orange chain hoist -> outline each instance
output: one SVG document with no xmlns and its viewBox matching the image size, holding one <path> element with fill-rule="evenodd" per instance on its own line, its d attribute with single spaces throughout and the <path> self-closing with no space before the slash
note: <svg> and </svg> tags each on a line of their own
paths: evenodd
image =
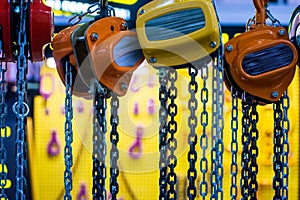
<svg viewBox="0 0 300 200">
<path fill-rule="evenodd" d="M 291 41 L 296 47 L 298 51 L 298 64 L 299 66 L 299 61 L 300 55 L 299 57 L 300 47 L 300 5 L 298 5 L 298 6 L 294 11 L 291 17 L 289 24 L 289 37 Z"/>
<path fill-rule="evenodd" d="M 88 97 L 90 94 L 90 87 L 94 80 L 98 81 L 106 87 L 121 96 L 125 95 L 129 85 L 133 71 L 144 61 L 144 57 L 140 49 L 137 39 L 136 33 L 128 30 L 127 24 L 124 19 L 117 17 L 110 16 L 83 24 L 70 27 L 63 30 L 53 39 L 53 55 L 57 65 L 57 69 L 61 79 L 64 83 L 65 72 L 63 59 L 69 59 L 70 63 L 73 67 L 72 69 L 73 77 L 77 79 L 74 81 L 73 90 L 75 95 Z"/>
<path fill-rule="evenodd" d="M 33 0 L 30 4 L 30 9 L 26 17 L 28 22 L 27 26 L 29 27 L 28 31 L 26 34 L 29 39 L 29 48 L 28 46 L 29 54 L 29 59 L 33 61 L 42 61 L 43 59 L 42 50 L 44 45 L 50 42 L 53 35 L 54 30 L 53 17 L 53 13 L 50 7 L 45 5 L 41 0 Z M 7 62 L 11 62 L 15 61 L 15 57 L 17 49 L 16 44 L 17 39 L 18 41 L 18 34 L 16 30 L 18 21 L 17 17 L 13 17 L 15 12 L 11 9 L 12 7 L 13 1 L 9 2 L 4 0 L 5 1 L 0 1 L 0 39 L 3 43 L 3 54 L 0 59 L 1 60 Z"/>
<path fill-rule="evenodd" d="M 296 63 L 298 58 L 297 50 L 289 40 L 288 33 L 284 27 L 280 26 L 271 26 L 266 23 L 266 15 L 271 19 L 273 23 L 277 22 L 265 8 L 265 7 L 269 0 L 253 0 L 256 11 L 255 22 L 251 25 L 247 26 L 248 30 L 240 35 L 232 39 L 225 44 L 225 59 L 226 83 L 228 87 L 230 85 L 235 87 L 239 90 L 250 94 L 258 99 L 262 103 L 277 102 L 291 82 L 294 76 Z"/>
</svg>

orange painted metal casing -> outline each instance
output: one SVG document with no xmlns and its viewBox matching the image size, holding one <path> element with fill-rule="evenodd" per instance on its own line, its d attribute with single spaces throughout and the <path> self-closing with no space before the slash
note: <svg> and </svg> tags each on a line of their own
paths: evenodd
<svg viewBox="0 0 300 200">
<path fill-rule="evenodd" d="M 231 84 L 232 85 L 258 98 L 261 103 L 265 103 L 278 101 L 291 82 L 294 76 L 297 59 L 297 51 L 290 41 L 289 42 L 287 31 L 282 27 L 272 27 L 265 24 L 265 16 L 260 16 L 267 11 L 260 11 L 264 9 L 264 1 L 254 0 L 255 5 L 258 10 L 257 15 L 259 22 L 252 26 L 250 30 L 232 39 L 225 44 L 225 63 L 226 79 L 225 81 L 228 88 Z M 271 71 L 266 72 L 256 75 L 251 75 L 245 72 L 242 65 L 243 59 L 248 55 L 269 48 L 276 46 L 280 44 L 283 44 L 289 47 L 294 53 L 294 58 L 290 64 Z M 271 95 L 275 90 L 279 95 Z M 281 34 L 283 30 L 285 34 Z"/>
<path fill-rule="evenodd" d="M 10 6 L 8 2 L 4 0 L 0 1 L 0 27 L 1 25 L 0 36 L 2 41 L 2 45 L 3 53 L 6 55 L 2 55 L 0 58 L 1 61 L 10 62 L 14 61 L 13 60 L 13 56 L 12 54 L 11 45 L 10 22 Z"/>
</svg>

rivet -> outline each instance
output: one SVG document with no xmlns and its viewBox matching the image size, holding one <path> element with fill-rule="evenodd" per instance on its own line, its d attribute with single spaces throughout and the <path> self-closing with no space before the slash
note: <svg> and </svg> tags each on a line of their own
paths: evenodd
<svg viewBox="0 0 300 200">
<path fill-rule="evenodd" d="M 95 42 L 96 41 L 98 40 L 98 34 L 95 32 L 94 31 L 91 35 L 91 40 Z"/>
<path fill-rule="evenodd" d="M 280 29 L 279 31 L 279 35 L 283 36 L 285 34 L 285 30 L 284 29 Z"/>
<path fill-rule="evenodd" d="M 276 91 L 274 91 L 273 93 L 272 91 L 272 96 L 273 98 L 277 98 L 279 95 L 280 94 Z"/>
<path fill-rule="evenodd" d="M 147 12 L 143 9 L 141 9 L 139 13 L 141 14 L 139 15 L 142 15 Z"/>
<path fill-rule="evenodd" d="M 149 58 L 150 63 L 156 63 L 157 61 L 158 60 L 154 57 L 150 57 L 150 60 Z"/>
<path fill-rule="evenodd" d="M 122 82 L 120 86 L 122 87 L 120 87 L 122 91 L 123 90 L 124 91 L 128 89 L 128 85 L 127 84 L 123 82 L 123 84 Z"/>
<path fill-rule="evenodd" d="M 216 41 L 212 41 L 211 43 L 210 41 L 210 46 L 211 48 L 215 48 L 217 45 Z"/>
<path fill-rule="evenodd" d="M 122 29 L 128 29 L 128 25 L 125 21 L 123 24 L 122 22 Z"/>
<path fill-rule="evenodd" d="M 226 48 L 227 51 L 230 52 L 233 50 L 233 46 L 232 45 L 228 45 Z"/>
</svg>

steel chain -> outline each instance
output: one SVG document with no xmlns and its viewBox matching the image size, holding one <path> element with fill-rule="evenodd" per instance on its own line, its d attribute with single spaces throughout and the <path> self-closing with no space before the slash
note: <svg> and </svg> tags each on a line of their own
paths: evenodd
<svg viewBox="0 0 300 200">
<path fill-rule="evenodd" d="M 117 147 L 119 139 L 118 127 L 119 121 L 118 111 L 119 105 L 119 101 L 117 95 L 114 93 L 112 93 L 111 104 L 111 116 L 110 120 L 111 126 L 110 139 L 112 146 L 110 153 L 110 191 L 112 196 L 112 200 L 117 200 L 117 195 L 119 191 L 119 185 L 117 181 L 117 177 L 119 176 L 119 170 L 118 163 L 119 155 L 119 151 Z"/>
<path fill-rule="evenodd" d="M 242 119 L 242 145 L 241 166 L 241 179 L 240 183 L 242 199 L 245 200 L 249 198 L 250 189 L 249 184 L 250 171 L 249 167 L 250 159 L 250 141 L 251 137 L 250 133 L 251 121 L 250 114 L 252 98 L 248 97 L 246 93 L 242 93 L 242 110 L 243 114 Z"/>
<path fill-rule="evenodd" d="M 290 124 L 288 116 L 288 112 L 290 105 L 290 100 L 288 94 L 288 90 L 287 90 L 281 99 L 281 103 L 283 111 L 282 127 L 283 135 L 283 145 L 282 160 L 283 164 L 282 173 L 283 184 L 282 193 L 282 198 L 283 200 L 287 200 L 288 198 L 288 185 L 289 169 L 289 165 L 288 161 L 289 157 L 289 147 L 290 149 L 289 143 L 288 136 L 290 128 Z"/>
<path fill-rule="evenodd" d="M 93 104 L 94 109 L 93 124 L 93 170 L 92 174 L 93 178 L 93 187 L 92 189 L 93 199 L 102 200 L 106 200 L 106 190 L 105 186 L 106 174 L 106 169 L 105 158 L 107 153 L 106 146 L 106 139 L 105 135 L 107 131 L 106 120 L 106 111 L 107 107 L 106 96 L 107 91 L 98 83 L 97 83 L 95 88 L 94 105 Z"/>
<path fill-rule="evenodd" d="M 168 115 L 167 111 L 168 97 L 168 93 L 167 89 L 168 85 L 168 80 L 166 74 L 166 68 L 160 68 L 159 71 L 159 81 L 160 85 L 159 92 L 160 107 L 159 114 L 159 120 L 160 124 L 159 131 L 159 150 L 160 154 L 159 165 L 160 170 L 159 185 L 159 199 L 162 200 L 166 200 L 167 198 L 167 167 L 168 169 L 167 162 L 167 136 L 168 132 L 167 121 Z"/>
<path fill-rule="evenodd" d="M 0 184 L 1 190 L 0 199 L 4 199 L 6 200 L 8 198 L 5 192 L 5 188 L 7 184 L 7 171 L 5 170 L 6 166 L 7 156 L 7 150 L 5 146 L 5 140 L 7 137 L 7 129 L 6 125 L 7 111 L 7 106 L 5 98 L 7 91 L 7 83 L 5 77 L 5 76 L 7 69 L 7 63 L 2 63 L 0 60 L 0 89 L 1 89 L 0 93 L 1 97 L 0 102 L 0 134 L 1 132 L 0 139 L 0 162 L 1 166 L 0 177 Z M 2 43 L 0 40 L 0 55 L 2 55 Z"/>
<path fill-rule="evenodd" d="M 17 200 L 26 200 L 27 179 L 26 181 L 27 173 L 27 154 L 26 131 L 26 124 L 27 116 L 29 112 L 29 108 L 26 102 L 27 96 L 27 82 L 26 78 L 27 70 L 27 37 L 26 33 L 27 25 L 27 14 L 29 7 L 29 2 L 24 0 L 20 0 L 22 1 L 15 2 L 14 6 L 18 7 L 19 12 L 14 13 L 19 17 L 19 27 L 17 28 L 18 34 L 17 48 L 15 54 L 17 62 L 17 102 L 13 106 L 13 110 L 16 115 L 17 119 L 16 142 L 16 192 L 15 196 Z"/>
<path fill-rule="evenodd" d="M 170 68 L 167 72 L 167 76 L 169 83 L 170 81 L 170 86 L 168 89 L 168 98 L 170 99 L 170 103 L 168 106 L 168 114 L 169 118 L 168 127 L 168 132 L 170 136 L 167 141 L 169 153 L 167 160 L 169 171 L 167 177 L 167 181 L 169 185 L 169 190 L 167 194 L 167 199 L 170 200 L 176 200 L 177 198 L 176 186 L 177 184 L 177 176 L 175 170 L 175 168 L 177 164 L 177 158 L 175 154 L 175 150 L 177 149 L 177 138 L 176 140 L 175 135 L 177 132 L 177 123 L 175 119 L 175 118 L 177 114 L 177 109 L 178 109 L 176 104 L 175 101 L 177 97 L 177 89 L 175 85 L 176 80 L 178 75 L 176 70 L 172 68 Z"/>
<path fill-rule="evenodd" d="M 188 153 L 189 168 L 187 172 L 187 176 L 189 181 L 189 184 L 187 189 L 187 193 L 188 197 L 190 200 L 195 199 L 195 198 L 197 194 L 197 189 L 195 183 L 197 176 L 197 172 L 195 164 L 197 160 L 197 157 L 196 146 L 198 138 L 197 137 L 196 130 L 198 122 L 198 120 L 196 116 L 196 111 L 198 108 L 198 102 L 196 98 L 196 94 L 198 91 L 198 84 L 196 81 L 196 77 L 198 73 L 198 69 L 194 66 L 190 65 L 188 71 L 189 74 L 191 79 L 189 83 L 189 87 L 188 90 L 190 94 L 190 98 L 188 102 L 188 107 L 190 111 L 190 115 L 188 119 L 188 124 L 190 131 L 189 135 L 188 136 L 188 142 L 190 146 L 190 149 Z"/>
<path fill-rule="evenodd" d="M 209 92 L 207 87 L 208 73 L 208 67 L 206 63 L 200 68 L 201 78 L 203 81 L 203 85 L 201 89 L 200 99 L 203 107 L 202 108 L 200 119 L 202 129 L 202 133 L 200 137 L 200 147 L 202 152 L 202 156 L 200 160 L 200 171 L 202 175 L 202 179 L 200 183 L 200 194 L 203 200 L 205 199 L 208 193 L 208 183 L 206 179 L 206 177 L 208 170 L 208 160 L 206 156 L 208 147 L 208 137 L 207 133 L 208 121 L 209 115 L 207 109 L 207 105 L 209 98 Z"/>
<path fill-rule="evenodd" d="M 249 173 L 250 177 L 249 188 L 249 195 L 251 200 L 255 200 L 257 199 L 258 181 L 257 183 L 258 166 L 257 162 L 258 152 L 259 150 L 257 145 L 257 141 L 259 136 L 259 132 L 257 128 L 257 123 L 259 119 L 259 116 L 257 110 L 257 102 L 253 100 L 251 107 L 250 117 L 251 121 L 250 138 L 250 149 L 249 147 L 250 153 L 250 160 Z"/>
<path fill-rule="evenodd" d="M 283 115 L 281 107 L 281 103 L 280 101 L 273 103 L 274 117 L 274 136 L 273 140 L 274 144 L 273 168 L 275 174 L 273 180 L 273 188 L 275 193 L 273 199 L 276 200 L 282 199 L 283 179 L 282 175 L 283 165 L 282 157 L 283 153 L 283 132 L 282 125 Z"/>
<path fill-rule="evenodd" d="M 72 172 L 72 170 L 71 169 L 73 165 L 73 156 L 72 151 L 73 133 L 72 125 L 73 113 L 72 100 L 73 86 L 73 75 L 71 69 L 72 67 L 68 60 L 65 63 L 65 87 L 66 85 L 65 94 L 66 94 L 65 101 L 65 142 L 64 155 L 65 163 L 64 182 L 65 192 L 64 199 L 67 200 L 72 200 L 71 191 L 73 187 Z"/>
<path fill-rule="evenodd" d="M 232 133 L 231 144 L 231 152 L 232 160 L 230 168 L 231 178 L 230 196 L 232 200 L 236 200 L 237 198 L 238 192 L 238 188 L 237 184 L 238 184 L 237 180 L 238 170 L 238 124 L 238 93 L 236 89 L 232 86 L 231 87 L 232 106 L 231 115 L 231 129 Z"/>
</svg>

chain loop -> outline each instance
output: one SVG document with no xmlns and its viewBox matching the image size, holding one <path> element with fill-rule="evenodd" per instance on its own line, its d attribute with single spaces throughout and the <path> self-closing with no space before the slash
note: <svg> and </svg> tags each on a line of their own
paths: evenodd
<svg viewBox="0 0 300 200">
<path fill-rule="evenodd" d="M 159 199 L 162 200 L 166 200 L 167 198 L 167 136 L 168 132 L 167 121 L 168 115 L 167 111 L 168 93 L 167 88 L 168 84 L 168 80 L 166 74 L 166 68 L 160 68 L 159 71 L 159 81 L 160 85 L 159 92 L 160 107 L 159 114 L 159 120 L 160 124 L 159 131 L 159 150 L 160 154 L 159 165 L 160 170 L 159 187 Z"/>
<path fill-rule="evenodd" d="M 189 90 L 188 88 L 191 97 L 190 98 L 188 102 L 188 107 L 190 111 L 190 115 L 188 119 L 188 124 L 190 131 L 188 138 L 188 142 L 190 146 L 190 149 L 188 153 L 189 168 L 187 173 L 188 181 L 189 179 L 189 184 L 187 189 L 187 193 L 188 197 L 190 200 L 195 199 L 196 195 L 197 195 L 197 191 L 195 183 L 197 176 L 197 172 L 195 164 L 197 160 L 196 143 L 197 145 L 197 136 L 196 132 L 197 124 L 198 120 L 196 116 L 196 111 L 198 108 L 198 102 L 196 98 L 196 94 L 198 91 L 198 84 L 196 81 L 196 77 L 198 73 L 198 69 L 195 68 L 195 66 L 190 65 L 188 71 L 191 79 L 189 83 Z"/>
<path fill-rule="evenodd" d="M 119 170 L 118 163 L 119 155 L 119 151 L 117 147 L 119 139 L 119 134 L 117 128 L 118 128 L 119 120 L 118 111 L 119 105 L 119 101 L 117 95 L 114 93 L 112 93 L 111 104 L 111 115 L 110 122 L 112 127 L 111 129 L 110 136 L 110 140 L 112 144 L 112 147 L 110 153 L 110 191 L 112 196 L 111 199 L 113 200 L 117 200 L 117 195 L 119 191 L 119 186 L 117 180 L 118 175 L 119 177 Z"/>
<path fill-rule="evenodd" d="M 106 107 L 107 109 L 106 94 L 107 93 L 106 89 L 102 88 L 100 84 L 96 82 L 94 101 L 93 132 L 93 170 L 92 174 L 93 178 L 93 187 L 92 189 L 93 199 L 105 200 L 106 198 L 105 179 L 106 181 L 106 169 L 105 158 L 107 153 L 106 146 L 106 139 L 105 135 L 107 131 L 106 122 Z"/>
<path fill-rule="evenodd" d="M 72 150 L 73 134 L 72 124 L 73 114 L 72 99 L 73 87 L 72 89 L 73 83 L 73 79 L 72 75 L 71 68 L 72 67 L 68 60 L 65 63 L 65 83 L 66 87 L 65 94 L 66 94 L 65 101 L 65 140 L 66 144 L 64 150 L 65 167 L 64 178 L 64 182 L 65 192 L 64 199 L 67 200 L 72 200 L 71 191 L 73 187 L 72 174 L 73 158 Z"/>
</svg>

